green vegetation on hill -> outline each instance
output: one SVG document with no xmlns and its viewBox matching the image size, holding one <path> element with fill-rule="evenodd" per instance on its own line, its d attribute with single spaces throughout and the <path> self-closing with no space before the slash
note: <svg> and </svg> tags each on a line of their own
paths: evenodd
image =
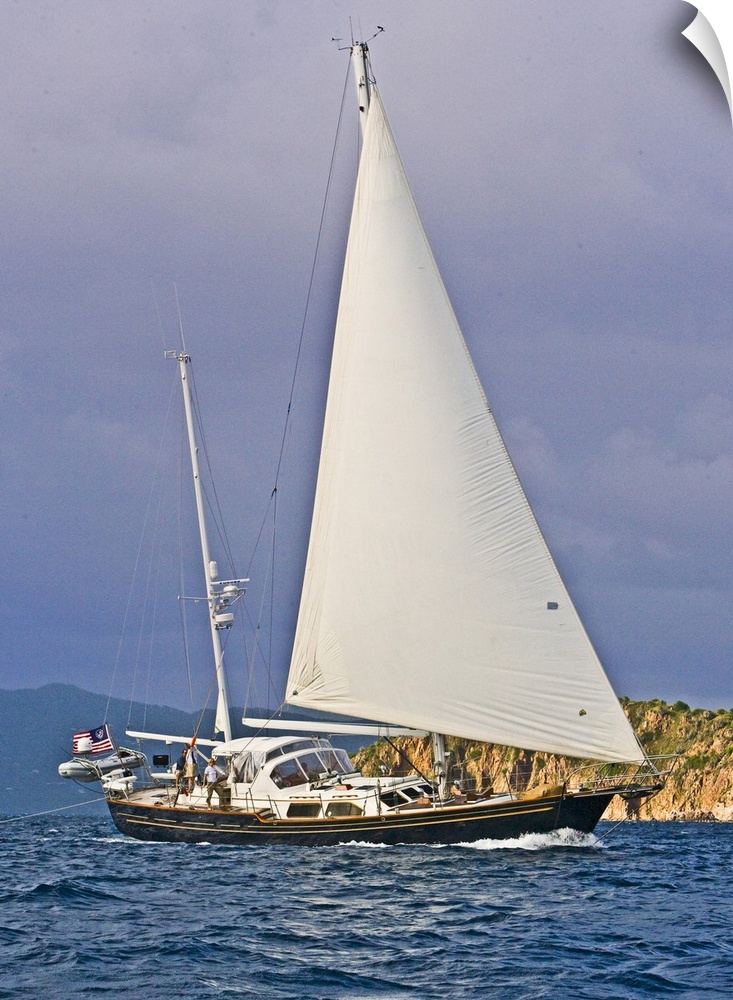
<svg viewBox="0 0 733 1000">
<path fill-rule="evenodd" d="M 681 700 L 669 705 L 661 699 L 638 701 L 622 698 L 621 703 L 635 730 L 645 752 L 649 757 L 679 755 L 665 789 L 639 809 L 618 799 L 613 801 L 606 818 L 683 819 L 733 821 L 733 710 L 692 708 Z M 449 738 L 447 744 L 450 753 L 451 775 L 478 788 L 511 788 L 519 792 L 530 785 L 560 781 L 584 762 L 552 755 Z M 368 774 L 377 774 L 382 766 L 394 773 L 408 772 L 413 766 L 428 775 L 431 766 L 429 740 L 401 738 L 388 743 L 379 742 L 360 751 L 354 762 Z"/>
<path fill-rule="evenodd" d="M 72 732 L 100 724 L 107 713 L 114 732 L 120 734 L 129 726 L 146 730 L 154 719 L 154 731 L 185 735 L 193 731 L 199 716 L 161 707 L 146 709 L 140 705 L 133 705 L 114 698 L 108 706 L 106 698 L 69 685 L 54 684 L 34 690 L 0 691 L 0 814 L 26 814 L 87 802 L 89 811 L 99 812 L 100 800 L 98 785 L 80 786 L 57 776 L 57 765 L 70 756 Z M 733 709 L 693 709 L 681 700 L 671 704 L 659 699 L 642 701 L 620 700 L 648 756 L 681 754 L 665 789 L 633 816 L 637 819 L 712 819 L 733 821 Z M 540 782 L 556 783 L 581 763 L 550 755 L 448 738 L 455 775 L 482 788 L 510 786 L 518 790 Z M 429 741 L 400 738 L 390 744 L 383 741 L 371 744 L 354 755 L 355 763 L 368 774 L 378 774 L 383 766 L 394 772 L 407 772 L 414 765 L 426 775 L 431 771 Z M 630 807 L 616 799 L 610 808 L 607 818 L 624 818 Z M 209 735 L 214 718 L 208 712 L 200 733 Z"/>
</svg>

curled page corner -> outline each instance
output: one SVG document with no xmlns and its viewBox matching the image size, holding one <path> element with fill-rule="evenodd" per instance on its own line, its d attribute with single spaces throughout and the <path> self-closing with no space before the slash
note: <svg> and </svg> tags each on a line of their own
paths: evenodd
<svg viewBox="0 0 733 1000">
<path fill-rule="evenodd" d="M 733 103 L 731 95 L 731 82 L 728 70 L 728 66 L 733 64 L 733 0 L 701 0 L 696 4 L 698 12 L 694 20 L 682 33 L 691 42 L 695 45 L 714 70 L 724 91 L 733 117 Z"/>
</svg>

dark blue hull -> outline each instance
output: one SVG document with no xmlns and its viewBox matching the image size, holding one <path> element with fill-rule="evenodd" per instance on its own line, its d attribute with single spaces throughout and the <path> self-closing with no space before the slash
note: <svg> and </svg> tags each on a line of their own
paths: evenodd
<svg viewBox="0 0 733 1000">
<path fill-rule="evenodd" d="M 355 841 L 379 844 L 451 844 L 489 839 L 509 839 L 529 833 L 548 833 L 558 829 L 568 828 L 587 833 L 593 831 L 615 792 L 612 788 L 597 792 L 566 795 L 561 793 L 543 798 L 507 801 L 500 803 L 481 802 L 414 813 L 406 810 L 381 816 L 322 819 L 273 819 L 242 811 L 204 810 L 140 804 L 123 800 L 108 800 L 111 815 L 117 827 L 123 834 L 146 841 L 209 843 L 236 845 L 284 843 L 306 846 L 331 846 Z"/>
</svg>

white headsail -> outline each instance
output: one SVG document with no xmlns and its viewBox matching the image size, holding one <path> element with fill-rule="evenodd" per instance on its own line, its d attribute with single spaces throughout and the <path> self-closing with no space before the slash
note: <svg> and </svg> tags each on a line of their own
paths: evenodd
<svg viewBox="0 0 733 1000">
<path fill-rule="evenodd" d="M 640 760 L 644 756 L 577 615 L 540 532 L 493 419 L 429 247 L 378 92 L 372 89 L 345 263 L 310 544 L 286 699 L 291 704 L 502 744 L 601 760 Z"/>
</svg>

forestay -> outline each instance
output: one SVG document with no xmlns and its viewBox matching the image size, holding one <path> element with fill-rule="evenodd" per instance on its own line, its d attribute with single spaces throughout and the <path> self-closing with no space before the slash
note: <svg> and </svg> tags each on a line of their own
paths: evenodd
<svg viewBox="0 0 733 1000">
<path fill-rule="evenodd" d="M 602 760 L 639 760 L 644 756 L 592 647 L 550 556 L 491 414 L 424 233 L 378 93 L 374 87 L 365 132 L 343 278 L 310 545 L 286 698 L 291 704 L 508 745 Z"/>
</svg>

